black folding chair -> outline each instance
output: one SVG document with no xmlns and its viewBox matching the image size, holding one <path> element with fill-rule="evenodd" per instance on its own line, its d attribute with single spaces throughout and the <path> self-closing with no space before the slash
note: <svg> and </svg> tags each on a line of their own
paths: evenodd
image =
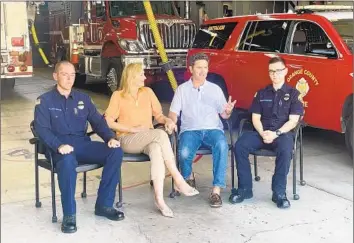
<svg viewBox="0 0 354 243">
<path fill-rule="evenodd" d="M 123 160 L 123 162 L 149 162 L 150 160 L 149 156 L 145 154 L 142 153 L 138 154 L 124 153 Z M 122 186 L 122 179 L 120 179 L 120 182 L 118 186 L 119 194 L 119 200 L 116 204 L 116 205 L 118 208 L 122 207 L 123 203 Z M 172 183 L 171 181 L 172 185 L 170 196 L 170 197 L 174 197 L 175 193 L 174 185 L 174 181 L 172 177 L 171 176 Z M 169 135 L 171 146 L 174 147 L 175 141 L 175 135 L 174 133 L 171 135 Z M 162 124 L 156 124 L 155 126 L 154 124 L 154 129 L 158 129 L 164 127 L 164 125 Z M 150 185 L 153 186 L 153 182 L 154 181 L 150 180 Z"/>
<path fill-rule="evenodd" d="M 294 200 L 299 200 L 299 196 L 296 190 L 296 174 L 297 154 L 297 150 L 300 149 L 300 184 L 303 186 L 307 184 L 303 178 L 303 141 L 302 136 L 303 128 L 305 125 L 301 117 L 297 125 L 293 130 L 295 134 L 295 141 L 293 151 L 293 160 L 292 158 L 293 166 L 293 196 Z M 260 176 L 258 176 L 257 157 L 276 157 L 276 153 L 274 151 L 266 149 L 261 149 L 251 153 L 254 158 L 254 169 L 255 181 L 260 181 Z M 251 118 L 245 118 L 240 121 L 238 136 L 240 138 L 248 126 L 248 130 L 255 131 L 252 123 Z M 237 193 L 234 190 L 233 193 Z"/>
<path fill-rule="evenodd" d="M 232 130 L 233 126 L 232 121 L 232 117 L 228 118 L 230 119 L 225 120 L 226 122 L 227 127 L 229 131 L 230 140 L 229 149 L 231 152 L 231 171 L 232 191 L 234 188 L 234 170 L 235 172 L 234 165 L 235 167 L 234 158 L 234 142 L 232 134 Z M 207 155 L 212 155 L 212 151 L 208 148 L 204 146 L 202 146 L 197 150 L 196 154 L 197 156 L 202 155 L 200 156 Z M 180 165 L 178 155 L 178 141 L 176 137 L 176 151 L 177 165 L 180 170 Z M 177 123 L 180 124 L 180 121 Z M 179 195 L 178 193 L 175 195 Z"/>
<path fill-rule="evenodd" d="M 47 148 L 43 142 L 39 138 L 34 128 L 34 121 L 32 121 L 30 125 L 31 130 L 34 137 L 29 140 L 30 144 L 33 144 L 35 148 L 35 194 L 36 202 L 35 204 L 36 208 L 40 208 L 42 204 L 39 199 L 39 172 L 38 168 L 41 167 L 50 171 L 51 173 L 51 183 L 52 205 L 52 221 L 53 223 L 57 222 L 56 208 L 55 193 L 55 183 L 54 174 L 57 172 L 53 163 L 51 150 Z M 83 191 L 81 194 L 82 199 L 87 197 L 86 189 L 86 185 L 87 179 L 86 173 L 93 170 L 98 169 L 103 166 L 99 164 L 84 164 L 80 163 L 76 168 L 76 172 L 79 173 L 83 172 Z M 47 154 L 48 158 L 39 159 L 39 154 L 44 156 Z M 91 132 L 86 134 L 89 136 L 95 134 Z"/>
<path fill-rule="evenodd" d="M 55 173 L 57 173 L 52 159 L 52 155 L 50 150 L 44 144 L 39 138 L 34 128 L 34 121 L 31 121 L 30 127 L 34 137 L 29 140 L 31 144 L 35 145 L 35 194 L 36 200 L 35 207 L 40 208 L 42 204 L 39 200 L 39 172 L 38 167 L 41 167 L 50 171 L 51 173 L 51 181 L 52 203 L 52 221 L 53 223 L 57 222 L 56 208 L 55 193 Z M 101 168 L 103 166 L 99 164 L 80 164 L 76 167 L 76 172 L 79 173 L 83 172 L 83 191 L 81 194 L 82 199 L 87 197 L 86 188 L 87 175 L 85 174 L 89 171 Z M 123 158 L 123 162 L 147 162 L 151 160 L 148 155 L 142 153 L 140 154 L 134 154 L 124 153 Z M 119 199 L 116 205 L 119 209 L 123 205 L 122 182 L 122 170 L 120 176 L 118 187 L 118 195 Z M 170 197 L 175 194 L 173 177 L 172 179 L 172 192 L 170 193 Z M 175 143 L 175 134 L 169 135 L 171 143 Z M 39 159 L 39 155 L 45 156 L 46 152 L 49 158 Z M 87 133 L 87 136 L 91 136 L 97 133 L 92 131 Z M 164 125 L 160 124 L 156 124 L 153 128 L 158 128 Z M 149 185 L 153 186 L 153 182 L 151 180 Z"/>
</svg>

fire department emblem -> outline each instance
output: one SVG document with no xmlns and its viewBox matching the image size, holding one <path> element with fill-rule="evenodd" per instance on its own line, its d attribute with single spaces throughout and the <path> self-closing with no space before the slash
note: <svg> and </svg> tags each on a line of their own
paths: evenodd
<svg viewBox="0 0 354 243">
<path fill-rule="evenodd" d="M 303 97 L 307 94 L 310 88 L 309 89 L 309 85 L 305 78 L 301 78 L 300 81 L 299 79 L 296 85 L 296 89 L 300 92 L 299 99 L 300 100 L 302 101 Z"/>
</svg>

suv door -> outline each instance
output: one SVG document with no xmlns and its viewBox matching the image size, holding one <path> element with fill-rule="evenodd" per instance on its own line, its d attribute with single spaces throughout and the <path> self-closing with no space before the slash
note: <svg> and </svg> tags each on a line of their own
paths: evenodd
<svg viewBox="0 0 354 243">
<path fill-rule="evenodd" d="M 270 81 L 268 71 L 268 62 L 270 57 L 283 53 L 286 45 L 286 40 L 290 28 L 291 20 L 258 20 L 256 21 L 248 21 L 238 42 L 235 48 L 236 50 L 231 60 L 234 65 L 234 69 L 237 70 L 234 74 L 235 83 L 232 94 L 237 100 L 237 106 L 244 109 L 249 109 L 250 106 L 255 93 L 260 89 L 265 87 Z"/>
<path fill-rule="evenodd" d="M 337 70 L 337 58 L 338 54 L 334 45 L 322 27 L 316 23 L 302 20 L 293 22 L 289 36 L 285 52 L 288 53 L 283 55 L 289 70 L 287 78 L 288 83 L 299 90 L 305 107 L 306 114 L 304 118 L 309 125 L 316 127 L 321 127 L 324 123 L 331 128 L 334 124 L 328 124 L 336 119 L 329 119 L 333 110 L 334 87 Z"/>
</svg>

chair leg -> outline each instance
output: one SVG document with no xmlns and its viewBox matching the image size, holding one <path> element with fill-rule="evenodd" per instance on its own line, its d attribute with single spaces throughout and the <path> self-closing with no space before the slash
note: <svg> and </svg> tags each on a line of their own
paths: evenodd
<svg viewBox="0 0 354 243">
<path fill-rule="evenodd" d="M 172 186 L 171 191 L 169 195 L 170 198 L 175 198 L 176 196 L 176 192 L 174 188 L 174 180 L 171 176 L 171 188 Z"/>
<path fill-rule="evenodd" d="M 118 190 L 119 194 L 118 197 L 119 199 L 117 203 L 116 202 L 116 207 L 119 208 L 121 208 L 123 205 L 123 201 L 122 186 L 122 178 L 121 173 L 123 172 L 120 172 L 120 175 L 118 187 L 119 188 Z"/>
<path fill-rule="evenodd" d="M 258 176 L 258 170 L 257 161 L 257 157 L 258 156 L 254 155 L 254 167 L 255 181 L 260 181 L 261 177 L 260 179 L 260 176 Z"/>
<path fill-rule="evenodd" d="M 293 199 L 295 200 L 299 200 L 299 195 L 297 193 L 296 188 L 297 190 L 296 185 L 296 177 L 297 171 L 296 171 L 297 155 L 297 151 L 295 150 L 293 157 L 293 161 L 292 159 L 293 165 Z"/>
<path fill-rule="evenodd" d="M 232 187 L 231 191 L 233 192 L 235 188 L 235 161 L 233 147 L 231 149 L 231 177 Z"/>
<path fill-rule="evenodd" d="M 57 222 L 56 208 L 55 193 L 55 178 L 53 168 L 51 171 L 51 183 L 52 199 L 52 213 L 53 213 L 52 217 L 52 221 L 53 223 Z"/>
<path fill-rule="evenodd" d="M 84 172 L 83 175 L 83 192 L 81 193 L 81 197 L 84 198 L 88 197 L 87 196 L 86 189 L 87 183 L 86 185 L 87 181 L 87 175 L 86 173 L 88 172 Z"/>
<path fill-rule="evenodd" d="M 41 206 L 41 202 L 39 200 L 39 176 L 38 159 L 38 154 L 36 150 L 35 161 L 35 201 L 36 199 L 35 206 L 36 208 L 40 208 Z"/>
<path fill-rule="evenodd" d="M 303 186 L 307 185 L 306 184 L 306 182 L 303 177 L 303 139 L 302 128 L 300 128 L 300 184 Z"/>
</svg>

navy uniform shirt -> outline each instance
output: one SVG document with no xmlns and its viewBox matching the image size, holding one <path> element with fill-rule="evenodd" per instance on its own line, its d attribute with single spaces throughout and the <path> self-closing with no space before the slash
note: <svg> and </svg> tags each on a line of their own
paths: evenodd
<svg viewBox="0 0 354 243">
<path fill-rule="evenodd" d="M 35 130 L 42 141 L 54 151 L 57 151 L 60 146 L 66 144 L 72 144 L 76 141 L 83 139 L 89 139 L 86 135 L 87 126 L 89 121 L 94 131 L 106 142 L 115 137 L 115 135 L 108 126 L 103 116 L 99 114 L 90 97 L 83 93 L 73 90 L 67 98 L 59 93 L 55 86 L 54 89 L 42 95 L 37 99 L 35 108 L 34 121 Z"/>
<path fill-rule="evenodd" d="M 269 130 L 274 131 L 282 127 L 289 119 L 289 115 L 298 115 L 302 116 L 304 112 L 303 105 L 299 98 L 300 94 L 298 90 L 284 83 L 282 87 L 276 91 L 274 90 L 273 85 L 269 85 L 263 89 L 256 93 L 250 111 L 252 113 L 261 114 L 261 120 L 264 130 Z"/>
</svg>

